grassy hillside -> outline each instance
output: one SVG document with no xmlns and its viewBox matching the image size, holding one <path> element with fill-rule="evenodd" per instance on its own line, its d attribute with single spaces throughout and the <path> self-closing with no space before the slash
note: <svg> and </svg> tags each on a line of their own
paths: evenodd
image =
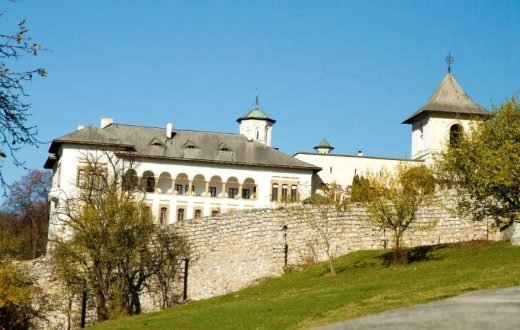
<svg viewBox="0 0 520 330">
<path fill-rule="evenodd" d="M 318 264 L 301 271 L 289 273 L 280 278 L 265 280 L 259 284 L 231 294 L 197 302 L 193 302 L 167 310 L 99 324 L 95 329 L 281 329 L 306 328 L 344 319 L 356 318 L 367 314 L 448 297 L 472 290 L 520 285 L 520 247 L 514 247 L 506 243 L 474 243 L 417 249 L 413 252 L 419 261 L 405 265 L 388 267 L 383 265 L 388 256 L 388 251 L 360 251 L 339 258 L 336 262 L 339 275 L 329 276 L 325 264 Z"/>
</svg>

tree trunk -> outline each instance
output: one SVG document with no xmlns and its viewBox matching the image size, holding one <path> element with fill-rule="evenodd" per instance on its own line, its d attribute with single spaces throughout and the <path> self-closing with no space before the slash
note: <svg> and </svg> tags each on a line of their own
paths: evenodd
<svg viewBox="0 0 520 330">
<path fill-rule="evenodd" d="M 132 289 L 131 296 L 131 311 L 132 311 L 131 315 L 135 314 L 136 315 L 140 314 L 141 312 L 141 307 L 139 295 L 139 291 L 138 293 L 135 289 Z"/>
<path fill-rule="evenodd" d="M 109 319 L 109 315 L 107 307 L 107 302 L 104 295 L 100 290 L 96 290 L 95 299 L 96 303 L 96 307 L 98 322 L 101 322 Z"/>
<path fill-rule="evenodd" d="M 329 254 L 328 253 L 328 258 L 330 271 L 332 275 L 336 275 L 336 274 L 333 263 L 333 257 Z"/>
<path fill-rule="evenodd" d="M 401 241 L 401 237 L 402 233 L 401 233 L 397 230 L 395 230 L 394 233 L 394 262 L 395 264 L 399 264 L 403 262 L 402 250 Z"/>
</svg>

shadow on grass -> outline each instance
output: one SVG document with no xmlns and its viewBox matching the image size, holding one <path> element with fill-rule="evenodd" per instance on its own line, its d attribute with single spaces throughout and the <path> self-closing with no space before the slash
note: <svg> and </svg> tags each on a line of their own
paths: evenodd
<svg viewBox="0 0 520 330">
<path fill-rule="evenodd" d="M 402 250 L 400 256 L 396 255 L 395 251 L 391 251 L 377 257 L 375 258 L 382 260 L 382 265 L 387 267 L 393 265 L 406 264 L 410 264 L 416 262 L 428 261 L 435 260 L 441 260 L 444 258 L 441 256 L 435 255 L 431 252 L 445 248 L 448 245 L 444 244 L 439 244 L 441 245 L 422 246 Z"/>
<path fill-rule="evenodd" d="M 352 269 L 371 268 L 377 267 L 377 263 L 375 262 L 368 261 L 364 260 L 359 260 L 349 264 L 348 265 L 344 265 L 336 266 L 335 269 L 337 274 L 339 274 Z"/>
</svg>

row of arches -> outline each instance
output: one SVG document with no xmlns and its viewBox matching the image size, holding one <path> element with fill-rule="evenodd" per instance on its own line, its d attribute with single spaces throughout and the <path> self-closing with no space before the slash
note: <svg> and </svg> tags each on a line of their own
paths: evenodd
<svg viewBox="0 0 520 330">
<path fill-rule="evenodd" d="M 170 194 L 185 195 L 235 198 L 256 199 L 257 187 L 253 178 L 246 178 L 242 183 L 235 177 L 231 177 L 224 181 L 217 175 L 212 176 L 208 181 L 205 176 L 201 174 L 197 174 L 193 178 L 189 178 L 187 174 L 181 173 L 173 178 L 170 173 L 166 172 L 161 173 L 157 178 L 152 171 L 145 171 L 139 179 L 135 170 L 131 169 L 125 173 L 123 180 L 123 187 L 128 190 L 132 189 L 139 184 L 143 188 L 145 192 L 151 193 Z"/>
</svg>

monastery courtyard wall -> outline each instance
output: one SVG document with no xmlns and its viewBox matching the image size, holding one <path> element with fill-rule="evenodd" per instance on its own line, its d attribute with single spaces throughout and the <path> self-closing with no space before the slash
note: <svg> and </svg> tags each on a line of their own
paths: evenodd
<svg viewBox="0 0 520 330">
<path fill-rule="evenodd" d="M 193 256 L 188 273 L 188 298 L 195 300 L 202 299 L 231 292 L 250 285 L 262 278 L 282 275 L 285 266 L 299 266 L 307 263 L 326 260 L 325 245 L 322 237 L 316 229 L 328 230 L 332 252 L 337 256 L 358 250 L 392 248 L 392 235 L 388 231 L 384 232 L 370 222 L 367 214 L 362 208 L 354 207 L 348 212 L 337 212 L 332 209 L 325 210 L 308 207 L 293 207 L 289 206 L 273 210 L 252 210 L 222 215 L 217 218 L 204 218 L 196 221 L 174 224 L 172 230 L 187 236 Z M 502 235 L 490 228 L 486 222 L 475 222 L 468 219 L 461 219 L 443 207 L 430 207 L 421 210 L 418 216 L 418 221 L 404 235 L 404 246 L 428 245 L 481 239 L 500 240 Z"/>
<path fill-rule="evenodd" d="M 187 294 L 189 300 L 198 300 L 228 293 L 248 286 L 263 278 L 278 276 L 284 272 L 285 266 L 299 266 L 311 262 L 327 260 L 323 242 L 316 228 L 330 232 L 331 251 L 338 256 L 357 250 L 389 248 L 392 246 L 392 235 L 381 230 L 370 222 L 367 214 L 362 208 L 354 207 L 347 212 L 338 212 L 333 209 L 320 209 L 298 206 L 288 206 L 275 209 L 257 209 L 225 214 L 215 217 L 197 219 L 175 224 L 165 228 L 186 236 L 193 256 L 189 262 Z M 444 207 L 431 207 L 420 210 L 417 223 L 404 235 L 405 246 L 427 245 L 480 239 L 501 240 L 501 234 L 490 229 L 486 222 L 476 222 L 458 217 Z M 47 313 L 47 321 L 40 325 L 44 328 L 55 328 L 64 326 L 68 323 L 66 309 L 72 308 L 71 321 L 77 328 L 79 324 L 80 297 L 75 297 L 70 305 L 54 279 L 46 257 L 30 262 L 39 286 L 50 295 L 55 306 L 54 310 Z M 160 299 L 146 294 L 142 298 L 143 311 L 146 312 L 158 309 Z M 95 319 L 93 302 L 89 301 L 88 323 L 92 323 Z M 183 295 L 183 285 L 179 282 L 179 297 Z"/>
</svg>

